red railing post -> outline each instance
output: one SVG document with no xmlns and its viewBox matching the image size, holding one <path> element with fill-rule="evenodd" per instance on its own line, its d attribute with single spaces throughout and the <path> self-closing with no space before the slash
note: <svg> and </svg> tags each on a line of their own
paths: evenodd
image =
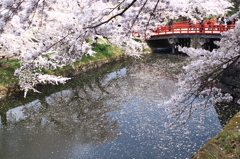
<svg viewBox="0 0 240 159">
<path fill-rule="evenodd" d="M 218 26 L 220 27 L 220 32 L 223 32 L 223 25 Z"/>
</svg>

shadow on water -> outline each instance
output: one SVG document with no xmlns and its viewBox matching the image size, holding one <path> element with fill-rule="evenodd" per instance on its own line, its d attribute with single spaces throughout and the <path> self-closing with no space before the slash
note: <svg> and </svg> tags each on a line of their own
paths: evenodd
<svg viewBox="0 0 240 159">
<path fill-rule="evenodd" d="M 239 105 L 232 103 L 221 103 L 223 104 L 218 104 L 215 108 L 218 115 L 218 116 L 220 122 L 223 127 L 227 124 L 228 124 L 228 123 L 233 116 L 239 112 L 240 112 L 240 108 Z"/>
</svg>

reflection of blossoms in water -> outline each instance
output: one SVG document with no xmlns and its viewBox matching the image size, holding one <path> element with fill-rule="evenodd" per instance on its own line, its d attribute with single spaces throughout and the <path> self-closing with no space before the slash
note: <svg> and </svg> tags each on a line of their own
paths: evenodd
<svg viewBox="0 0 240 159">
<path fill-rule="evenodd" d="M 116 71 L 104 76 L 100 79 L 97 78 L 93 81 L 89 81 L 83 85 L 79 85 L 73 88 L 61 91 L 44 98 L 35 101 L 26 105 L 22 109 L 22 119 L 18 118 L 20 120 L 14 120 L 14 115 L 7 117 L 13 120 L 8 120 L 9 124 L 15 125 L 19 124 L 34 130 L 35 128 L 47 130 L 49 132 L 55 132 L 62 131 L 66 133 L 71 133 L 81 137 L 81 142 L 99 144 L 113 139 L 119 137 L 120 133 L 117 132 L 120 123 L 117 120 L 113 119 L 109 112 L 112 112 L 120 109 L 120 103 L 126 102 L 133 99 L 134 95 L 140 97 L 143 99 L 150 98 L 152 102 L 156 102 L 160 103 L 164 100 L 168 98 L 175 88 L 174 75 L 175 74 L 167 72 L 164 65 L 165 58 L 161 58 L 151 64 L 141 63 L 137 63 L 129 67 Z M 179 64 L 185 63 L 181 61 L 175 62 Z M 148 106 L 150 103 L 146 103 Z"/>
<path fill-rule="evenodd" d="M 175 82 L 172 80 L 173 76 L 169 74 L 168 74 L 162 70 L 158 69 L 154 66 L 152 66 L 142 63 L 143 64 L 136 65 L 131 68 L 128 73 L 131 78 L 129 78 L 129 86 L 134 93 L 139 95 L 140 96 L 145 97 L 150 95 L 154 98 L 157 98 L 160 102 L 162 98 L 162 97 L 167 98 L 168 98 L 175 88 Z M 152 92 L 155 92 L 155 95 L 153 96 Z"/>
<path fill-rule="evenodd" d="M 131 77 L 126 80 L 128 80 L 128 84 L 126 88 L 126 91 L 131 90 L 130 94 L 134 93 L 134 94 L 139 96 L 143 98 L 149 98 L 153 101 L 157 102 L 160 104 L 166 100 L 168 100 L 173 92 L 177 90 L 176 81 L 176 75 L 182 71 L 182 66 L 186 64 L 189 60 L 190 59 L 185 56 L 181 56 L 175 57 L 173 54 L 172 56 L 166 55 L 159 55 L 159 58 L 156 58 L 157 55 L 152 57 L 155 59 L 150 58 L 149 61 L 150 60 L 155 62 L 147 63 L 142 63 L 136 64 L 130 67 L 127 71 L 127 75 Z"/>
<path fill-rule="evenodd" d="M 31 128 L 34 132 L 37 129 L 46 129 L 49 133 L 59 131 L 76 135 L 77 136 L 85 136 L 80 138 L 82 143 L 100 144 L 114 139 L 119 137 L 121 133 L 117 131 L 119 124 L 118 120 L 113 120 L 112 116 L 106 114 L 109 112 L 119 109 L 116 105 L 108 104 L 104 103 L 109 99 L 113 99 L 115 97 L 101 91 L 98 86 L 93 84 L 89 83 L 89 85 L 84 87 L 83 88 L 79 86 L 72 89 L 65 90 L 61 91 L 44 98 L 25 105 L 20 107 L 19 106 L 18 115 L 12 113 L 8 113 L 8 125 L 23 126 L 27 128 Z"/>
</svg>

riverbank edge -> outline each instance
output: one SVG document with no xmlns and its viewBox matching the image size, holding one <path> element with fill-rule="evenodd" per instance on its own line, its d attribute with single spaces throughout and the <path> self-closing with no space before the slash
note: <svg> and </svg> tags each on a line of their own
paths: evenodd
<svg viewBox="0 0 240 159">
<path fill-rule="evenodd" d="M 51 73 L 49 74 L 60 76 L 69 77 L 73 77 L 78 75 L 82 73 L 85 73 L 92 70 L 99 68 L 104 67 L 104 65 L 111 65 L 111 64 L 123 61 L 129 58 L 131 58 L 132 57 L 124 53 L 120 53 L 120 54 L 113 55 L 113 56 L 93 61 L 89 61 L 88 63 L 77 65 L 79 66 L 72 67 L 68 67 Z M 2 85 L 0 88 L 0 99 L 3 99 L 7 97 L 12 95 L 13 93 L 21 91 L 20 90 L 19 86 L 17 83 L 10 86 L 3 87 Z M 149 51 L 145 51 L 141 54 L 148 54 L 152 52 L 149 50 L 147 50 Z"/>
<path fill-rule="evenodd" d="M 240 155 L 240 145 L 238 137 L 240 136 L 240 112 L 239 112 L 232 117 L 229 122 L 216 136 L 212 138 L 199 149 L 191 158 L 194 159 L 239 159 Z"/>
</svg>

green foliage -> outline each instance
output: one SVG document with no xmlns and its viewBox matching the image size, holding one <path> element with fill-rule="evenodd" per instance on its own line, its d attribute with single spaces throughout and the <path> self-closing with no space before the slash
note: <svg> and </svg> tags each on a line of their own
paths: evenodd
<svg viewBox="0 0 240 159">
<path fill-rule="evenodd" d="M 240 0 L 230 0 L 233 4 L 233 8 L 229 8 L 232 9 L 228 12 L 230 16 L 231 15 L 234 14 L 239 11 L 240 7 L 239 9 L 240 5 L 238 4 L 240 4 Z"/>
<path fill-rule="evenodd" d="M 88 55 L 84 55 L 81 60 L 74 63 L 75 66 L 77 66 L 85 64 L 89 62 L 97 60 L 102 59 L 113 56 L 119 54 L 123 53 L 123 51 L 119 48 L 118 47 L 107 44 L 101 44 L 97 43 L 93 49 L 96 53 L 92 56 Z M 15 70 L 20 67 L 20 64 L 18 60 L 12 60 L 8 61 L 4 59 L 0 59 L 0 86 L 9 86 L 14 84 L 18 82 L 18 78 L 14 76 L 13 75 Z M 72 67 L 70 66 L 66 66 L 62 68 L 56 68 L 58 69 L 53 71 L 51 70 L 43 70 L 44 73 L 52 74 L 52 73 L 57 72 L 61 72 L 61 71 Z M 48 57 L 47 55 L 44 57 Z"/>
<path fill-rule="evenodd" d="M 82 57 L 81 61 L 75 63 L 75 66 L 79 64 L 81 64 L 96 60 L 105 58 L 110 57 L 114 55 L 118 54 L 122 52 L 121 50 L 117 50 L 115 47 L 108 44 L 100 44 L 98 43 L 91 49 L 96 52 L 93 56 L 87 55 L 82 56 Z"/>
<path fill-rule="evenodd" d="M 102 57 L 100 56 L 108 57 L 114 55 L 114 54 L 110 49 L 111 45 L 107 44 L 101 44 L 97 43 L 96 45 L 92 50 L 98 53 L 95 54 L 95 56 L 99 56 Z"/>
<path fill-rule="evenodd" d="M 126 41 L 125 43 L 124 41 L 122 44 L 123 47 L 126 47 L 127 45 Z"/>
<path fill-rule="evenodd" d="M 133 40 L 135 40 L 137 42 L 142 42 L 142 40 L 141 39 L 133 38 Z"/>
<path fill-rule="evenodd" d="M 92 50 L 96 52 L 93 56 L 87 55 L 88 54 L 83 55 L 81 60 L 74 63 L 74 65 L 75 67 L 83 65 L 89 63 L 89 62 L 98 60 L 110 57 L 115 55 L 122 54 L 123 52 L 121 49 L 115 46 L 108 44 L 104 44 L 96 43 Z M 54 72 L 60 72 L 66 69 L 68 69 L 72 67 L 70 66 L 66 66 L 62 68 L 57 68 L 57 70 L 44 70 L 44 73 L 48 73 L 50 74 Z"/>
<path fill-rule="evenodd" d="M 221 143 L 221 145 L 227 153 L 234 152 L 240 157 L 240 152 L 239 148 L 240 142 L 240 135 L 236 136 L 232 134 L 228 133 L 221 133 L 216 137 L 218 137 Z"/>
<path fill-rule="evenodd" d="M 20 64 L 18 60 L 4 61 L 3 60 L 5 60 L 6 59 L 0 59 L 1 64 L 0 69 L 0 86 L 8 86 L 13 84 L 17 82 L 18 82 L 18 78 L 14 76 L 13 75 L 15 70 L 20 67 Z"/>
<path fill-rule="evenodd" d="M 84 40 L 88 43 L 91 43 L 91 40 L 90 39 L 86 39 Z"/>
</svg>

